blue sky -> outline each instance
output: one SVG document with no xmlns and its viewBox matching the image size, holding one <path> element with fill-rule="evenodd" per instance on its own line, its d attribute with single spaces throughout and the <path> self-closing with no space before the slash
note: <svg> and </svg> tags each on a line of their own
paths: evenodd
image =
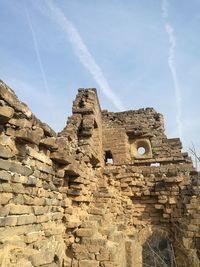
<svg viewBox="0 0 200 267">
<path fill-rule="evenodd" d="M 59 132 L 64 126 L 68 117 L 71 113 L 71 107 L 78 88 L 91 87 L 97 88 L 102 108 L 114 111 L 136 109 L 143 107 L 153 107 L 165 116 L 165 126 L 168 137 L 181 137 L 186 151 L 193 142 L 200 155 L 200 142 L 199 138 L 200 124 L 199 114 L 200 82 L 200 1 L 176 0 L 56 0 L 0 0 L 0 24 L 1 28 L 0 41 L 0 78 L 13 88 L 20 99 L 29 105 L 33 112 L 43 121 L 49 124 L 55 130 Z"/>
</svg>

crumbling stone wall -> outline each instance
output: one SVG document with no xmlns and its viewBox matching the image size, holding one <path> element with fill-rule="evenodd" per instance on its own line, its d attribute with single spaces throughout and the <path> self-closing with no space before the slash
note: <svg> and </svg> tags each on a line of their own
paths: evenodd
<svg viewBox="0 0 200 267">
<path fill-rule="evenodd" d="M 72 107 L 73 114 L 68 119 L 66 127 L 58 135 L 48 126 L 37 119 L 27 106 L 19 101 L 13 91 L 0 81 L 0 265 L 4 267 L 11 266 L 33 266 L 54 267 L 58 266 L 81 267 L 141 267 L 143 243 L 153 234 L 168 239 L 173 244 L 177 265 L 181 267 L 192 266 L 199 267 L 200 225 L 199 193 L 200 189 L 199 174 L 194 168 L 190 159 L 187 154 L 181 152 L 181 143 L 179 139 L 167 139 L 164 130 L 163 117 L 154 110 L 150 108 L 117 113 L 101 111 L 95 89 L 79 89 L 78 93 Z M 112 157 L 113 162 L 107 163 L 106 157 Z M 144 150 L 143 154 L 138 151 L 142 146 Z"/>
<path fill-rule="evenodd" d="M 163 116 L 155 111 L 153 108 L 147 108 L 145 109 L 141 109 L 134 111 L 129 111 L 117 113 L 102 111 L 103 129 L 103 146 L 104 150 L 110 150 L 113 155 L 115 165 L 121 165 L 124 163 L 128 164 L 133 163 L 136 165 L 149 165 L 152 163 L 159 163 L 166 164 L 172 162 L 184 162 L 189 159 L 187 154 L 181 153 L 181 143 L 179 138 L 169 139 L 168 140 L 164 132 L 164 127 Z M 146 151 L 143 156 L 136 151 L 140 147 L 144 147 Z"/>
</svg>

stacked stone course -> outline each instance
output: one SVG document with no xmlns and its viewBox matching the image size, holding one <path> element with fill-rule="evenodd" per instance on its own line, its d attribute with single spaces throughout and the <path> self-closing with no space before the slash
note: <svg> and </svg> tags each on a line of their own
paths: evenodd
<svg viewBox="0 0 200 267">
<path fill-rule="evenodd" d="M 181 152 L 181 143 L 179 139 L 167 139 L 164 130 L 163 116 L 151 108 L 115 113 L 101 110 L 95 89 L 79 89 L 78 94 L 73 104 L 73 114 L 68 119 L 66 127 L 57 135 L 50 127 L 39 120 L 24 103 L 20 102 L 13 91 L 1 81 L 0 86 L 0 266 L 5 267 L 15 266 L 34 267 L 38 266 L 47 267 L 65 266 L 76 267 L 142 267 L 142 246 L 149 236 L 156 234 L 170 240 L 173 244 L 178 267 L 199 267 L 200 227 L 200 211 L 199 207 L 200 175 L 194 168 L 190 159 L 187 154 Z M 143 155 L 137 151 L 142 146 L 145 150 Z M 107 162 L 107 155 L 112 158 L 112 163 Z"/>
</svg>

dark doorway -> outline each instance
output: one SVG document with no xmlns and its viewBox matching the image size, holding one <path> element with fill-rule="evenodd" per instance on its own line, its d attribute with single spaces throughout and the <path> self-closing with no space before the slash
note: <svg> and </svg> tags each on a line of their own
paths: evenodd
<svg viewBox="0 0 200 267">
<path fill-rule="evenodd" d="M 166 239 L 165 239 L 160 236 L 156 235 L 151 235 L 146 241 L 143 245 L 142 255 L 143 263 L 143 267 L 176 267 L 176 261 L 174 252 L 172 244 Z"/>
</svg>

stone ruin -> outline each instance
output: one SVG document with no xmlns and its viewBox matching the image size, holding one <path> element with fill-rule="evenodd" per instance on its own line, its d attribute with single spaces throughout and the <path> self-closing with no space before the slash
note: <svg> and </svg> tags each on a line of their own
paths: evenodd
<svg viewBox="0 0 200 267">
<path fill-rule="evenodd" d="M 24 103 L 20 102 L 13 91 L 1 81 L 0 86 L 0 266 L 5 267 L 15 266 L 26 267 L 138 267 L 144 266 L 145 245 L 153 237 L 158 237 L 167 241 L 173 248 L 173 256 L 176 261 L 175 265 L 154 265 L 159 266 L 198 267 L 200 254 L 200 200 L 199 196 L 200 188 L 200 174 L 196 171 L 188 154 L 181 152 L 181 143 L 179 138 L 168 139 L 164 132 L 163 116 L 151 108 L 141 109 L 115 113 L 100 109 L 96 89 L 79 89 L 72 110 L 72 115 L 68 118 L 66 126 L 58 135 L 46 124 L 37 119 L 31 111 Z"/>
</svg>

